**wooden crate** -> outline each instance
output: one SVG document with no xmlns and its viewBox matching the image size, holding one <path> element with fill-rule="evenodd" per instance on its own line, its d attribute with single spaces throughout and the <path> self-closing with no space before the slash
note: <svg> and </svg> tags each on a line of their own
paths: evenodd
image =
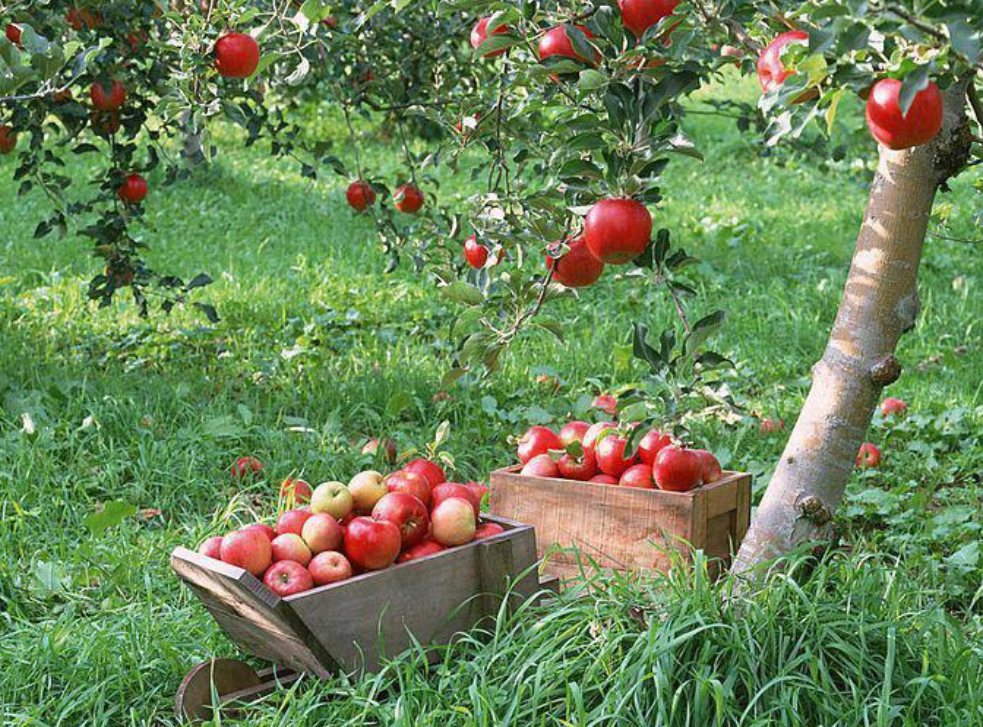
<svg viewBox="0 0 983 727">
<path fill-rule="evenodd" d="M 543 572 L 564 579 L 579 575 L 582 566 L 588 574 L 593 571 L 592 560 L 601 568 L 627 572 L 653 570 L 666 571 L 670 562 L 670 550 L 675 549 L 690 557 L 690 545 L 721 561 L 713 567 L 717 570 L 729 563 L 732 552 L 738 547 L 749 526 L 751 475 L 726 471 L 722 480 L 686 493 L 630 488 L 561 479 L 522 476 L 517 465 L 494 471 L 491 476 L 490 509 L 493 514 L 523 522 L 535 528 L 539 556 L 544 559 Z"/>
<path fill-rule="evenodd" d="M 251 654 L 297 672 L 306 672 L 325 678 L 336 671 L 355 672 L 376 670 L 384 657 L 396 655 L 417 641 L 423 644 L 444 643 L 498 612 L 508 583 L 514 583 L 511 592 L 516 603 L 535 594 L 541 587 L 536 569 L 536 546 L 533 528 L 504 518 L 484 517 L 505 527 L 503 533 L 415 560 L 287 597 L 280 598 L 245 570 L 179 547 L 171 554 L 172 567 L 198 596 L 230 639 Z"/>
</svg>

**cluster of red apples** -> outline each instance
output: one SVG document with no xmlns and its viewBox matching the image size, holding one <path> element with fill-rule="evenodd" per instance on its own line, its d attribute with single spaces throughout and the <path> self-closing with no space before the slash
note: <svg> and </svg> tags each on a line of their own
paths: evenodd
<svg viewBox="0 0 983 727">
<path fill-rule="evenodd" d="M 281 512 L 273 525 L 260 521 L 225 535 L 207 538 L 197 552 L 247 570 L 279 596 L 288 596 L 348 579 L 359 573 L 383 569 L 504 532 L 499 524 L 479 521 L 481 503 L 488 488 L 479 482 L 460 483 L 448 482 L 441 466 L 427 459 L 417 458 L 387 477 L 371 469 L 356 474 L 347 485 L 336 481 L 325 482 L 314 488 L 301 479 L 286 478 L 280 486 L 281 498 L 295 507 Z M 262 463 L 248 456 L 238 459 L 232 467 L 233 477 L 245 477 L 262 470 Z"/>
<path fill-rule="evenodd" d="M 616 422 L 604 421 L 592 424 L 582 421 L 572 421 L 565 424 L 558 433 L 544 426 L 532 426 L 519 440 L 517 451 L 524 475 L 582 481 L 615 486 L 685 492 L 721 479 L 724 474 L 716 457 L 709 451 L 684 447 L 669 435 L 654 429 L 647 432 L 639 439 L 635 452 L 629 450 L 627 433 L 634 425 L 620 426 Z"/>
<path fill-rule="evenodd" d="M 393 195 L 393 202 L 396 209 L 402 213 L 415 214 L 424 206 L 425 198 L 421 190 L 414 183 L 405 183 L 397 188 Z M 347 203 L 357 212 L 362 213 L 375 203 L 377 196 L 375 189 L 367 182 L 363 180 L 355 180 L 349 186 L 346 193 Z"/>
</svg>

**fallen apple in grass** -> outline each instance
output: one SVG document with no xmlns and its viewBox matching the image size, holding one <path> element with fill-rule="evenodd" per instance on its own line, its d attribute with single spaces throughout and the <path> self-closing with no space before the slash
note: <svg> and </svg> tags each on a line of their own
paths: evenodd
<svg viewBox="0 0 983 727">
<path fill-rule="evenodd" d="M 342 546 L 343 540 L 343 529 L 338 520 L 326 513 L 313 514 L 303 525 L 301 536 L 314 555 L 327 551 L 339 550 Z"/>
<path fill-rule="evenodd" d="M 284 597 L 304 592 L 314 587 L 314 581 L 311 573 L 302 564 L 289 560 L 283 560 L 274 564 L 266 572 L 263 578 L 264 584 L 279 596 Z"/>
<path fill-rule="evenodd" d="M 856 466 L 860 468 L 877 468 L 881 462 L 882 456 L 881 449 L 876 445 L 865 441 L 860 448 L 856 460 Z"/>
<path fill-rule="evenodd" d="M 303 538 L 299 535 L 291 533 L 279 535 L 271 542 L 273 559 L 275 563 L 283 560 L 293 561 L 305 566 L 309 563 L 312 557 L 312 552 Z"/>
<path fill-rule="evenodd" d="M 888 397 L 883 400 L 881 404 L 881 410 L 882 414 L 885 418 L 893 416 L 903 416 L 907 412 L 908 406 L 903 400 L 892 397 Z"/>
<path fill-rule="evenodd" d="M 280 496 L 290 501 L 291 497 L 296 504 L 306 504 L 310 502 L 312 494 L 312 488 L 307 482 L 301 479 L 285 478 L 281 484 L 280 492 Z"/>
<path fill-rule="evenodd" d="M 254 457 L 249 456 L 237 458 L 231 467 L 231 473 L 233 477 L 241 478 L 253 474 L 259 473 L 263 468 L 263 463 Z"/>
<path fill-rule="evenodd" d="M 430 515 L 433 540 L 445 546 L 455 546 L 467 543 L 474 539 L 477 521 L 472 504 L 468 500 L 460 498 L 451 498 L 442 502 L 433 509 Z"/>
<path fill-rule="evenodd" d="M 308 570 L 312 577 L 314 585 L 321 586 L 345 580 L 353 576 L 353 566 L 342 553 L 335 551 L 325 551 L 315 555 L 308 566 Z"/>
<path fill-rule="evenodd" d="M 242 568 L 253 575 L 258 577 L 262 575 L 271 564 L 273 558 L 271 541 L 260 530 L 248 529 L 231 532 L 223 538 L 220 549 L 221 560 L 229 564 Z"/>
<path fill-rule="evenodd" d="M 343 483 L 335 481 L 329 481 L 319 484 L 311 496 L 311 512 L 316 513 L 326 513 L 339 520 L 343 518 L 354 509 L 353 495 Z"/>
</svg>

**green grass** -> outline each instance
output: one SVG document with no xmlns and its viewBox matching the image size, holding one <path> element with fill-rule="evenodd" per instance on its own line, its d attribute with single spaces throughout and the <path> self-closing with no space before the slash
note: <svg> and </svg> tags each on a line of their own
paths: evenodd
<svg viewBox="0 0 983 727">
<path fill-rule="evenodd" d="M 190 310 L 142 321 L 124 296 L 107 312 L 85 302 L 85 284 L 98 266 L 77 239 L 32 241 L 31 235 L 46 206 L 39 194 L 19 199 L 6 173 L 0 187 L 0 517 L 0 722 L 16 725 L 139 725 L 168 723 L 176 684 L 195 661 L 236 652 L 169 570 L 168 553 L 272 508 L 273 483 L 295 471 L 313 480 L 344 479 L 373 460 L 359 454 L 360 439 L 382 433 L 396 436 L 402 450 L 425 446 L 442 420 L 452 423 L 445 451 L 457 478 L 476 479 L 512 458 L 509 440 L 531 422 L 557 421 L 583 409 L 585 396 L 636 381 L 644 372 L 626 353 L 632 321 L 666 325 L 673 315 L 661 293 L 611 275 L 560 312 L 569 325 L 566 344 L 543 335 L 522 341 L 495 379 L 452 389 L 451 398 L 434 400 L 452 348 L 445 335 L 456 309 L 436 295 L 428 275 L 403 268 L 388 277 L 369 224 L 346 210 L 340 179 L 311 183 L 259 150 L 242 151 L 231 132 L 222 134 L 219 162 L 193 179 L 169 188 L 153 187 L 145 230 L 154 263 L 180 274 L 211 273 L 217 282 L 202 293 L 223 315 L 215 326 Z M 303 684 L 252 711 L 245 724 L 514 725 L 983 725 L 980 589 L 981 341 L 983 263 L 975 246 L 932 240 L 923 266 L 921 321 L 899 350 L 907 372 L 890 393 L 908 400 L 912 415 L 900 425 L 876 421 L 868 438 L 886 446 L 885 468 L 855 476 L 841 521 L 848 548 L 807 573 L 771 582 L 759 598 L 737 610 L 722 608 L 718 586 L 681 580 L 602 584 L 599 592 L 523 613 L 444 651 L 438 666 L 426 667 L 420 654 L 405 654 L 373 678 Z M 837 306 L 866 194 L 866 176 L 852 163 L 873 158 L 870 144 L 852 145 L 846 161 L 816 170 L 815 160 L 785 155 L 765 159 L 724 120 L 700 116 L 691 128 L 708 161 L 678 161 L 669 168 L 660 220 L 686 248 L 703 259 L 694 278 L 702 294 L 695 311 L 724 307 L 730 315 L 717 347 L 740 364 L 731 384 L 749 414 L 736 424 L 699 420 L 693 432 L 730 466 L 754 472 L 761 492 L 784 437 L 760 438 L 752 413 L 793 420 L 807 390 L 809 367 L 821 353 Z M 146 512 L 96 535 L 83 521 L 107 500 L 132 503 Z M 269 478 L 237 492 L 225 473 L 232 459 L 247 452 L 266 462 Z M 954 184 L 958 231 L 970 237 L 973 177 Z M 396 175 L 398 162 L 383 143 L 368 152 L 372 167 Z M 467 194 L 466 180 L 445 178 L 441 199 Z M 560 377 L 560 390 L 535 382 L 539 372 Z M 75 174 L 92 173 L 76 159 Z"/>
</svg>

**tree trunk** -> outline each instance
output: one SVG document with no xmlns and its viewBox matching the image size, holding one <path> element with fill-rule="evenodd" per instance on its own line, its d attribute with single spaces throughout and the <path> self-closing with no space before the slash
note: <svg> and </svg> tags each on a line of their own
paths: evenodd
<svg viewBox="0 0 983 727">
<path fill-rule="evenodd" d="M 179 124 L 183 135 L 181 153 L 185 166 L 190 169 L 198 166 L 206 161 L 203 144 L 201 130 L 195 127 L 193 113 L 189 110 L 184 110 L 179 117 Z"/>
<path fill-rule="evenodd" d="M 894 355 L 900 336 L 914 326 L 918 310 L 917 273 L 935 196 L 939 186 L 965 166 L 969 151 L 969 131 L 964 112 L 966 83 L 957 83 L 945 92 L 945 124 L 934 143 L 899 152 L 881 147 L 880 158 L 841 304 L 824 355 L 814 368 L 812 387 L 751 526 L 731 568 L 739 575 L 804 543 L 827 538 L 833 513 L 842 498 L 860 447 L 884 387 L 896 381 L 902 370 Z"/>
</svg>

